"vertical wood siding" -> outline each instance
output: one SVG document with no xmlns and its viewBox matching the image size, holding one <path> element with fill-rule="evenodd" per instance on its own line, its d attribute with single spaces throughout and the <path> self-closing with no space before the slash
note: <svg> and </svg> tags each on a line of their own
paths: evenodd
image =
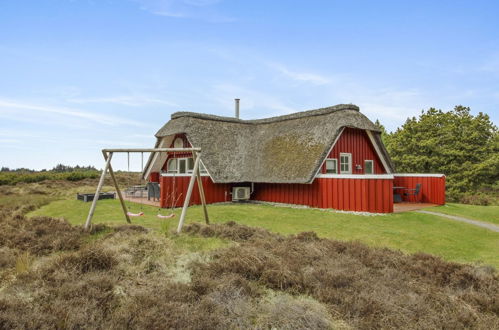
<svg viewBox="0 0 499 330">
<path fill-rule="evenodd" d="M 369 179 L 317 178 L 310 184 L 267 184 L 263 183 L 255 184 L 255 192 L 251 199 L 262 201 L 303 205 L 319 208 L 331 208 L 339 210 L 379 213 L 389 213 L 393 212 L 393 180 L 387 179 Z"/>
<path fill-rule="evenodd" d="M 405 188 L 414 189 L 418 183 L 422 183 L 421 189 L 421 193 L 418 197 L 418 202 L 432 203 L 440 205 L 445 205 L 445 176 L 437 177 L 433 177 L 419 176 L 415 173 L 414 176 L 398 176 L 395 174 L 394 182 L 394 186 L 405 187 Z M 411 197 L 411 200 L 406 200 L 408 201 L 415 202 L 414 197 Z"/>
<path fill-rule="evenodd" d="M 182 207 L 184 202 L 188 186 L 190 180 L 190 176 L 161 176 L 160 181 L 161 186 L 160 193 L 160 207 L 164 208 L 172 206 L 172 195 L 176 202 L 173 207 Z M 203 187 L 205 192 L 206 202 L 211 203 L 228 201 L 232 198 L 229 194 L 230 190 L 230 185 L 224 184 L 214 184 L 209 176 L 202 176 Z M 190 205 L 197 205 L 201 204 L 197 183 L 195 183 L 189 206 Z"/>
<path fill-rule="evenodd" d="M 374 166 L 374 174 L 385 174 L 386 172 L 367 134 L 364 130 L 351 128 L 346 127 L 328 156 L 328 158 L 334 158 L 338 159 L 338 169 L 339 167 L 339 153 L 352 153 L 352 174 L 364 174 L 365 160 L 373 160 Z M 321 171 L 322 173 L 326 173 L 325 164 L 323 164 Z M 355 168 L 357 164 L 362 166 L 361 171 Z"/>
</svg>

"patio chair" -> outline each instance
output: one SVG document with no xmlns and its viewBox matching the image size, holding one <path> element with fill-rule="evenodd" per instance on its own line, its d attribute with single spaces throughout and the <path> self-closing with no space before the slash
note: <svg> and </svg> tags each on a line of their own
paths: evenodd
<svg viewBox="0 0 499 330">
<path fill-rule="evenodd" d="M 403 189 L 406 191 L 402 194 L 409 199 L 410 202 L 411 196 L 414 196 L 414 201 L 417 202 L 417 198 L 420 192 L 421 188 L 421 184 L 419 182 L 414 189 Z"/>
</svg>

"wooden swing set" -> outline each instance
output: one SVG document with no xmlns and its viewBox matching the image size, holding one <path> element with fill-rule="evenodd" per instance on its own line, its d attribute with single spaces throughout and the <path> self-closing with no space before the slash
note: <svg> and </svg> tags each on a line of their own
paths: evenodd
<svg viewBox="0 0 499 330">
<path fill-rule="evenodd" d="M 127 149 L 103 149 L 102 151 L 105 162 L 105 166 L 101 174 L 99 182 L 97 186 L 95 196 L 92 202 L 84 227 L 85 230 L 90 230 L 92 221 L 99 195 L 103 185 L 106 174 L 108 170 L 111 177 L 117 193 L 125 218 L 128 223 L 131 223 L 130 216 L 131 214 L 128 210 L 112 168 L 111 160 L 114 153 L 140 153 L 143 155 L 144 152 L 152 153 L 153 157 L 156 153 L 171 152 L 175 153 L 180 152 L 191 152 L 194 160 L 194 164 L 192 172 L 184 202 L 177 229 L 177 233 L 181 232 L 184 223 L 185 217 L 191 198 L 195 180 L 198 184 L 199 194 L 203 208 L 206 225 L 209 224 L 209 219 L 206 204 L 206 200 L 200 174 L 200 160 L 201 148 L 163 148 Z M 171 216 L 162 216 L 159 218 L 168 218 Z M 141 174 L 143 177 L 144 173 Z"/>
</svg>

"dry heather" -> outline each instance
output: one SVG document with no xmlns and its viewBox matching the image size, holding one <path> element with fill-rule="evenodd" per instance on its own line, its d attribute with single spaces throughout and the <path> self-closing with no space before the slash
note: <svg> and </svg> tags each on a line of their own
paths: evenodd
<svg viewBox="0 0 499 330">
<path fill-rule="evenodd" d="M 89 234 L 60 220 L 43 217 L 28 219 L 14 209 L 1 211 L 0 225 L 5 229 L 0 232 L 0 329 L 53 328 L 92 329 L 96 328 L 143 329 L 185 328 L 190 329 L 227 329 L 250 328 L 258 329 L 403 328 L 499 328 L 498 278 L 493 270 L 446 262 L 428 255 L 407 255 L 384 249 L 372 249 L 358 243 L 348 243 L 319 239 L 313 232 L 286 237 L 233 223 L 207 226 L 197 224 L 186 226 L 187 235 L 224 238 L 235 242 L 227 247 L 211 252 L 188 252 L 175 246 L 175 239 L 137 226 L 122 226 L 114 229 L 99 227 L 100 235 Z M 175 269 L 185 260 L 194 260 L 184 270 Z M 178 276 L 179 272 L 189 272 L 188 276 Z"/>
<path fill-rule="evenodd" d="M 394 250 L 370 248 L 357 242 L 341 242 L 318 238 L 315 233 L 302 233 L 296 236 L 284 237 L 233 223 L 222 225 L 213 225 L 209 228 L 198 224 L 189 226 L 186 231 L 209 237 L 213 236 L 233 239 L 242 243 L 215 252 L 212 261 L 195 269 L 194 280 L 230 275 L 238 275 L 247 280 L 273 290 L 299 295 L 308 295 L 328 306 L 330 313 L 338 316 L 357 328 L 488 328 L 499 328 L 499 284 L 497 275 L 494 270 L 486 267 L 480 268 L 444 261 L 439 258 L 425 254 L 405 255 Z"/>
</svg>

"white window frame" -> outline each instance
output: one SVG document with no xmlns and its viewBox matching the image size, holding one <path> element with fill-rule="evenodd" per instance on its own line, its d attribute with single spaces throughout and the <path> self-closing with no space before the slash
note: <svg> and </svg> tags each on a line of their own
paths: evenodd
<svg viewBox="0 0 499 330">
<path fill-rule="evenodd" d="M 339 161 L 340 165 L 339 170 L 340 174 L 352 174 L 352 154 L 350 153 L 340 153 Z M 345 164 L 343 163 L 342 162 L 342 157 L 348 157 L 348 171 L 343 171 L 342 168 L 342 164 Z"/>
<path fill-rule="evenodd" d="M 178 162 L 177 158 L 169 158 L 167 162 L 167 173 L 178 173 Z M 171 164 L 175 164 L 174 167 L 174 169 L 169 165 Z"/>
<path fill-rule="evenodd" d="M 328 174 L 338 174 L 338 159 L 336 158 L 327 158 L 325 162 L 325 173 Z M 334 172 L 328 172 L 328 162 L 334 162 Z"/>
<path fill-rule="evenodd" d="M 374 166 L 374 161 L 372 160 L 365 160 L 364 163 L 364 174 L 374 174 L 375 171 Z M 371 173 L 367 173 L 366 171 L 367 169 L 367 163 L 371 163 Z"/>
</svg>

